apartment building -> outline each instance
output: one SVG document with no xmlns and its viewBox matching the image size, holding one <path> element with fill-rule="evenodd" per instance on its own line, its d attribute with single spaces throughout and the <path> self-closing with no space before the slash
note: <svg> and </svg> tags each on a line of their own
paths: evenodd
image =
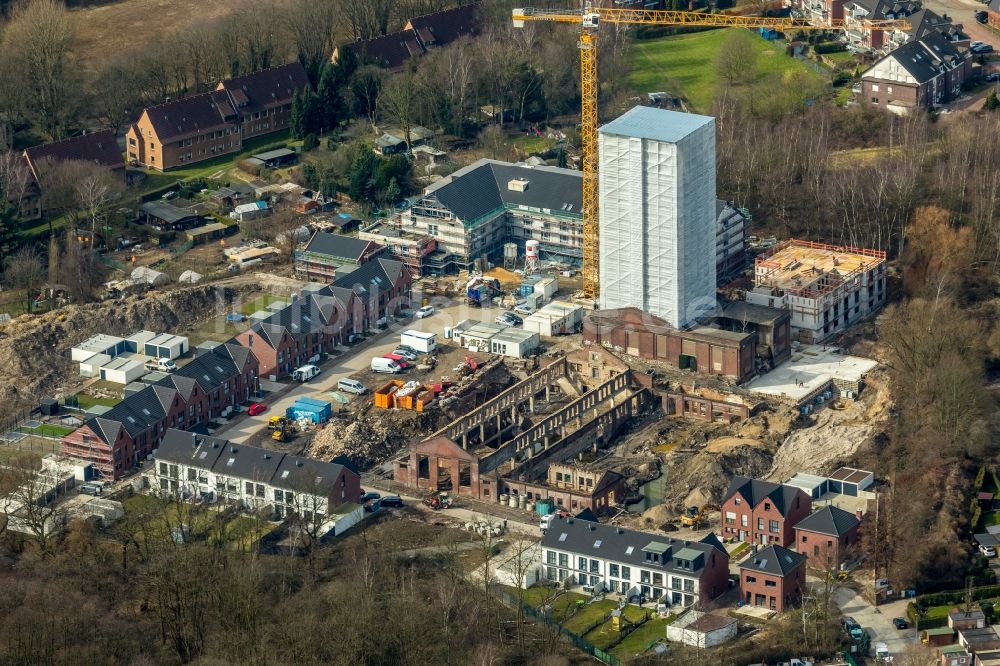
<svg viewBox="0 0 1000 666">
<path fill-rule="evenodd" d="M 755 287 L 745 295 L 748 303 L 789 310 L 793 336 L 806 343 L 819 342 L 841 332 L 880 309 L 886 301 L 886 252 L 878 250 L 832 245 L 792 239 L 781 243 L 757 257 L 755 261 Z"/>
<path fill-rule="evenodd" d="M 811 513 L 811 497 L 796 487 L 737 476 L 732 481 L 722 503 L 723 536 L 757 545 L 777 544 L 786 547 L 793 545 L 795 540 L 794 526 Z"/>
<path fill-rule="evenodd" d="M 290 120 L 291 104 L 295 94 L 310 86 L 302 64 L 295 62 L 220 82 L 215 90 L 146 108 L 126 134 L 126 153 L 129 164 L 163 171 L 228 154 L 241 153 L 244 140 L 286 129 Z"/>
<path fill-rule="evenodd" d="M 237 344 L 225 343 L 196 358 L 167 377 L 131 395 L 103 415 L 91 418 L 61 440 L 61 455 L 93 463 L 96 471 L 103 479 L 116 480 L 128 474 L 157 449 L 168 428 L 188 429 L 205 424 L 217 416 L 229 413 L 259 391 L 258 360 L 250 350 Z"/>
<path fill-rule="evenodd" d="M 729 557 L 724 547 L 713 533 L 698 541 L 688 541 L 635 531 L 576 518 L 558 518 L 551 523 L 542 540 L 542 554 L 545 579 L 555 582 L 569 581 L 588 590 L 603 590 L 628 597 L 641 596 L 646 600 L 663 600 L 674 609 L 707 602 L 728 590 Z"/>
<path fill-rule="evenodd" d="M 345 271 L 351 271 L 376 257 L 385 253 L 386 247 L 375 242 L 323 231 L 316 231 L 302 250 L 295 252 L 295 271 L 301 277 L 310 281 L 330 283 Z"/>
<path fill-rule="evenodd" d="M 749 220 L 745 210 L 738 209 L 729 202 L 716 200 L 716 283 L 722 285 L 739 276 L 747 265 L 747 257 Z"/>
<path fill-rule="evenodd" d="M 279 520 L 296 516 L 317 527 L 316 533 L 321 536 L 333 530 L 338 534 L 359 521 L 361 512 L 357 502 L 361 492 L 359 475 L 342 465 L 234 443 L 227 440 L 169 428 L 165 434 L 145 475 L 151 492 L 172 497 L 226 502 L 256 512 L 270 508 L 270 514 Z"/>
<path fill-rule="evenodd" d="M 371 241 L 386 247 L 386 256 L 404 263 L 414 278 L 423 276 L 429 273 L 427 265 L 429 258 L 438 251 L 438 241 L 431 235 L 403 231 L 398 225 L 388 224 L 382 224 L 360 230 L 357 238 L 362 240 Z"/>
<path fill-rule="evenodd" d="M 953 101 L 960 95 L 964 84 L 971 75 L 972 65 L 969 51 L 959 48 L 937 31 L 931 31 L 920 38 L 900 46 L 878 61 L 862 75 L 862 99 L 865 103 L 903 115 Z"/>
</svg>

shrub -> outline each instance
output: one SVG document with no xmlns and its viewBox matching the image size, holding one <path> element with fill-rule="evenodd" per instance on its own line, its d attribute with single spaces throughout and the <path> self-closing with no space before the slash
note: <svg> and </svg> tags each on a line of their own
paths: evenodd
<svg viewBox="0 0 1000 666">
<path fill-rule="evenodd" d="M 986 470 L 985 465 L 979 467 L 979 469 L 974 481 L 974 487 L 976 491 L 982 490 L 981 489 L 985 480 Z"/>
<path fill-rule="evenodd" d="M 815 44 L 814 49 L 816 54 L 825 54 L 846 51 L 846 45 L 839 42 L 827 42 Z"/>
<path fill-rule="evenodd" d="M 316 134 L 310 133 L 305 136 L 303 140 L 303 152 L 307 152 L 315 149 L 319 147 L 319 142 L 318 138 Z"/>
</svg>

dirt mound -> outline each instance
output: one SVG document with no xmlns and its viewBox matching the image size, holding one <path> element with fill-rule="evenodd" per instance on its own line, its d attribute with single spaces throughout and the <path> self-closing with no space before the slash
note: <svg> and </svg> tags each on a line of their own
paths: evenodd
<svg viewBox="0 0 1000 666">
<path fill-rule="evenodd" d="M 327 427 L 317 433 L 308 450 L 310 456 L 328 460 L 339 455 L 345 455 L 364 469 L 392 458 L 411 441 L 418 437 L 426 436 L 443 425 L 447 419 L 436 410 L 422 413 L 406 410 L 386 410 L 372 408 L 360 415 L 334 418 Z"/>
<path fill-rule="evenodd" d="M 208 285 L 174 290 L 153 295 L 138 295 L 101 303 L 68 306 L 44 315 L 23 315 L 0 326 L 0 415 L 7 416 L 35 404 L 43 396 L 67 393 L 76 382 L 76 369 L 70 358 L 69 349 L 97 333 L 126 336 L 143 329 L 161 332 L 179 331 L 184 327 L 219 312 L 225 312 L 228 304 L 237 296 L 257 289 L 253 284 L 246 283 L 226 286 Z"/>
<path fill-rule="evenodd" d="M 745 442 L 736 438 L 727 437 L 716 440 L 724 442 L 715 446 L 715 451 L 710 451 L 711 443 L 696 454 L 686 455 L 677 454 L 668 457 L 662 468 L 667 480 L 664 498 L 664 503 L 670 511 L 675 512 L 686 506 L 702 505 L 708 503 L 720 503 L 732 477 L 738 475 L 760 478 L 772 467 L 773 454 L 770 448 L 762 442 L 754 441 Z"/>
<path fill-rule="evenodd" d="M 750 439 L 738 437 L 730 437 L 720 437 L 709 441 L 704 450 L 709 453 L 725 453 L 742 446 L 761 447 L 765 447 L 764 443 L 756 439 Z"/>
</svg>

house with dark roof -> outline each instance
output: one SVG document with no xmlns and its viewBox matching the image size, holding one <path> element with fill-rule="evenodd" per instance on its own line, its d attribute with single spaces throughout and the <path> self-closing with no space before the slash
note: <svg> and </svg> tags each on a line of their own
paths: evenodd
<svg viewBox="0 0 1000 666">
<path fill-rule="evenodd" d="M 786 547 L 793 545 L 795 537 L 794 526 L 811 513 L 811 498 L 800 489 L 793 486 L 736 476 L 732 481 L 722 503 L 723 535 L 733 539 L 762 546 L 777 544 Z"/>
<path fill-rule="evenodd" d="M 53 165 L 73 161 L 88 163 L 106 170 L 124 183 L 125 177 L 124 159 L 113 132 L 109 130 L 103 130 L 27 148 L 22 153 L 24 192 L 19 194 L 19 201 L 11 201 L 18 206 L 22 220 L 38 219 L 45 212 L 41 205 L 41 186 L 46 170 Z"/>
<path fill-rule="evenodd" d="M 292 97 L 309 86 L 308 76 L 298 61 L 220 82 L 215 90 L 146 108 L 126 134 L 126 151 L 129 163 L 161 171 L 242 151 L 243 140 L 287 129 L 290 119 Z"/>
<path fill-rule="evenodd" d="M 806 586 L 806 557 L 800 554 L 778 545 L 771 545 L 760 550 L 740 564 L 740 588 L 742 601 L 747 605 L 762 607 L 778 612 L 786 610 L 800 602 Z"/>
<path fill-rule="evenodd" d="M 844 4 L 845 35 L 849 44 L 857 49 L 874 52 L 879 52 L 892 46 L 892 35 L 890 31 L 872 26 L 871 21 L 903 19 L 921 10 L 922 6 L 919 0 L 849 0 Z"/>
<path fill-rule="evenodd" d="M 921 39 L 926 35 L 935 32 L 940 34 L 949 42 L 958 47 L 969 47 L 971 38 L 964 32 L 963 24 L 955 24 L 947 14 L 940 15 L 929 9 L 924 8 L 906 17 L 911 27 L 903 33 L 907 41 L 913 41 Z"/>
<path fill-rule="evenodd" d="M 361 492 L 359 475 L 344 465 L 233 443 L 228 440 L 175 429 L 167 429 L 146 474 L 149 488 L 158 494 L 187 499 L 219 500 L 255 512 L 264 511 L 277 519 L 298 516 L 318 528 L 318 536 L 333 531 L 338 534 L 360 521 L 361 508 L 357 503 Z"/>
<path fill-rule="evenodd" d="M 398 70 L 410 59 L 422 55 L 431 49 L 449 44 L 465 36 L 474 36 L 480 31 L 479 2 L 471 3 L 413 18 L 408 21 L 402 30 L 365 40 L 360 40 L 334 49 L 330 62 L 336 63 L 344 50 L 351 50 L 361 62 L 374 64 L 389 70 Z"/>
<path fill-rule="evenodd" d="M 385 254 L 386 247 L 375 242 L 323 231 L 316 231 L 311 238 L 304 249 L 295 253 L 295 271 L 301 277 L 314 282 L 332 283 L 338 276 L 338 272 L 351 271 L 376 257 Z"/>
<path fill-rule="evenodd" d="M 811 567 L 827 569 L 838 569 L 859 542 L 859 532 L 860 518 L 854 514 L 834 506 L 829 505 L 800 520 L 795 526 L 795 546 L 797 551 L 808 558 L 808 563 Z"/>
<path fill-rule="evenodd" d="M 252 351 L 259 360 L 261 376 L 277 379 L 289 375 L 295 370 L 321 354 L 332 352 L 334 348 L 342 343 L 351 330 L 346 330 L 356 298 L 350 290 L 337 291 L 329 287 L 324 287 L 317 290 L 305 290 L 288 305 L 239 334 L 235 338 L 242 346 Z"/>
<path fill-rule="evenodd" d="M 141 204 L 139 209 L 140 215 L 139 220 L 144 222 L 158 231 L 181 231 L 194 228 L 202 224 L 202 218 L 194 210 L 179 207 L 167 202 L 156 200 Z"/>
<path fill-rule="evenodd" d="M 402 310 L 410 307 L 412 300 L 412 273 L 402 262 L 382 257 L 377 257 L 364 263 L 354 271 L 335 280 L 331 288 L 334 294 L 353 294 L 354 299 L 344 321 L 344 329 L 351 333 L 360 333 L 377 326 L 378 321 L 391 315 L 397 315 Z"/>
<path fill-rule="evenodd" d="M 878 61 L 862 75 L 862 98 L 865 103 L 883 108 L 902 115 L 924 108 L 929 108 L 952 101 L 959 96 L 963 85 L 971 74 L 971 61 L 967 50 L 958 48 L 938 31 L 930 31 L 919 39 L 902 45 Z"/>
<path fill-rule="evenodd" d="M 190 429 L 203 426 L 218 416 L 229 414 L 259 391 L 258 360 L 250 350 L 230 342 L 199 356 L 173 373 L 137 392 L 129 395 L 121 402 L 103 414 L 91 418 L 61 440 L 61 455 L 90 462 L 102 478 L 116 480 L 128 474 L 157 449 L 167 428 Z"/>
<path fill-rule="evenodd" d="M 544 576 L 549 581 L 583 587 L 589 591 L 605 591 L 625 597 L 641 597 L 645 600 L 660 600 L 676 609 L 707 602 L 728 590 L 729 556 L 723 545 L 713 533 L 698 541 L 683 540 L 572 518 L 556 517 L 550 524 L 542 540 Z"/>
</svg>

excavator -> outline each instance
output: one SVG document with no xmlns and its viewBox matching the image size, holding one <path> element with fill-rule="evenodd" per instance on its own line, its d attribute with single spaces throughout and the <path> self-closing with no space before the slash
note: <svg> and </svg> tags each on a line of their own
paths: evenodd
<svg viewBox="0 0 1000 666">
<path fill-rule="evenodd" d="M 279 422 L 276 428 L 272 430 L 271 436 L 273 441 L 278 442 L 286 442 L 290 440 L 295 431 L 294 423 L 287 419 L 282 420 L 284 421 Z"/>
<path fill-rule="evenodd" d="M 436 493 L 431 493 L 424 497 L 423 504 L 424 504 L 434 510 L 446 509 L 451 507 L 453 502 L 451 496 L 446 492 L 434 492 Z"/>
<path fill-rule="evenodd" d="M 693 527 L 700 523 L 703 519 L 702 513 L 702 509 L 698 507 L 692 506 L 686 508 L 679 518 L 679 521 L 682 526 Z"/>
</svg>

